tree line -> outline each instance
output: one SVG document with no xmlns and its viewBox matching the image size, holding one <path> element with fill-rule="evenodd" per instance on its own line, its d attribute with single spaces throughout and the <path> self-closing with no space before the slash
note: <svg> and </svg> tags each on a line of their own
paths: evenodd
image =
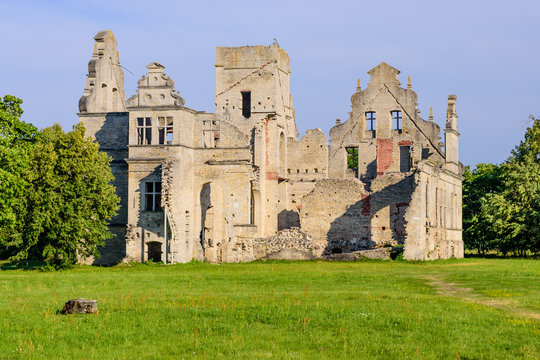
<svg viewBox="0 0 540 360">
<path fill-rule="evenodd" d="M 23 100 L 7 95 L 0 99 L 0 259 L 8 259 L 14 262 L 22 262 L 30 260 L 40 260 L 48 267 L 59 269 L 72 266 L 81 258 L 99 255 L 98 249 L 110 235 L 107 227 L 108 221 L 117 213 L 119 200 L 111 183 L 114 178 L 110 170 L 110 160 L 105 153 L 98 151 L 98 146 L 85 136 L 85 127 L 81 124 L 75 125 L 72 131 L 65 133 L 58 124 L 41 130 L 21 120 Z"/>
<path fill-rule="evenodd" d="M 512 150 L 510 157 L 504 162 L 500 164 L 479 164 L 473 169 L 466 167 L 464 175 L 465 179 L 463 183 L 463 236 L 466 249 L 476 250 L 480 255 L 485 255 L 489 252 L 496 252 L 505 256 L 510 255 L 522 256 L 540 254 L 540 119 L 531 116 L 532 125 L 527 128 L 524 140 Z"/>
</svg>

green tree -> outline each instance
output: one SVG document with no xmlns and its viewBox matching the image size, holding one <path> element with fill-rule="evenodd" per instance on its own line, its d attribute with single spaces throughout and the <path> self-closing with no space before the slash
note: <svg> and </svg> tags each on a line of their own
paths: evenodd
<svg viewBox="0 0 540 360">
<path fill-rule="evenodd" d="M 110 170 L 110 160 L 106 154 L 98 151 L 98 146 L 85 136 L 85 130 L 82 124 L 76 125 L 72 131 L 65 133 L 58 124 L 39 132 L 35 127 L 20 120 L 22 100 L 6 95 L 0 102 L 0 256 L 9 258 L 14 261 L 22 261 L 31 259 L 44 260 L 46 264 L 58 268 L 71 267 L 80 257 L 99 256 L 98 248 L 110 236 L 107 225 L 118 209 L 119 198 L 115 195 L 114 188 L 111 184 L 114 178 Z"/>
<path fill-rule="evenodd" d="M 490 210 L 486 207 L 489 202 L 490 197 L 497 194 L 503 190 L 503 169 L 501 165 L 480 163 L 471 171 L 469 167 L 465 167 L 463 187 L 463 236 L 466 249 L 476 249 L 479 254 L 485 255 L 486 251 L 493 250 L 496 246 L 498 235 L 494 230 L 487 218 Z"/>
<path fill-rule="evenodd" d="M 503 166 L 503 178 L 504 186 L 503 191 L 490 197 L 485 207 L 488 222 L 492 225 L 494 230 L 498 235 L 498 249 L 505 254 L 511 252 L 524 256 L 528 250 L 534 253 L 540 253 L 540 120 L 532 117 L 533 125 L 527 128 L 525 138 L 512 152 L 510 157 Z"/>
<path fill-rule="evenodd" d="M 28 206 L 25 230 L 23 236 L 24 240 L 13 259 L 42 258 L 48 264 L 57 268 L 69 267 L 76 263 L 79 257 L 99 256 L 98 248 L 112 235 L 108 231 L 108 222 L 117 212 L 119 200 L 111 183 L 114 179 L 110 169 L 110 160 L 105 153 L 98 151 L 98 146 L 85 136 L 85 130 L 81 123 L 76 125 L 72 131 L 65 133 L 58 124 L 44 130 L 39 140 L 34 146 L 30 158 L 31 171 L 28 176 L 32 191 L 28 195 Z"/>
<path fill-rule="evenodd" d="M 512 253 L 523 256 L 529 251 L 535 253 L 540 253 L 540 120 L 531 116 L 532 126 L 528 127 L 523 141 L 513 150 L 511 155 L 502 165 L 486 164 L 480 164 L 472 171 L 467 168 L 464 175 L 465 179 L 463 186 L 463 222 L 465 246 L 470 249 L 477 249 L 480 255 L 489 250 L 496 250 L 505 254 Z"/>
<path fill-rule="evenodd" d="M 9 256 L 16 245 L 22 243 L 22 231 L 26 212 L 27 196 L 30 186 L 26 176 L 29 168 L 29 156 L 32 148 L 39 135 L 37 128 L 20 120 L 23 111 L 21 107 L 22 100 L 12 96 L 7 95 L 0 99 L 0 259 Z"/>
</svg>

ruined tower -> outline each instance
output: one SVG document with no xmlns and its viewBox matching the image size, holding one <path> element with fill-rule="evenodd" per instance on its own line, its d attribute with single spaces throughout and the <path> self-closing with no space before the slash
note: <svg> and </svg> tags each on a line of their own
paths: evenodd
<svg viewBox="0 0 540 360">
<path fill-rule="evenodd" d="M 99 145 L 101 151 L 105 151 L 112 158 L 111 169 L 115 179 L 113 184 L 121 200 L 119 213 L 111 220 L 110 230 L 115 235 L 113 239 L 109 240 L 98 262 L 106 264 L 113 263 L 125 257 L 125 233 L 127 221 L 127 166 L 125 159 L 128 155 L 128 123 L 129 115 L 126 109 L 124 85 L 124 75 L 120 63 L 116 40 L 111 30 L 99 31 L 94 38 L 94 47 L 91 59 L 88 64 L 88 73 L 86 77 L 83 94 L 79 101 L 79 118 L 86 129 L 86 135 L 94 138 Z"/>
</svg>

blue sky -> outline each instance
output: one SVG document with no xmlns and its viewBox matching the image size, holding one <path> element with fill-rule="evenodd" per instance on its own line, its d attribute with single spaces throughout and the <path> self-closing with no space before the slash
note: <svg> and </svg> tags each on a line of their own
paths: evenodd
<svg viewBox="0 0 540 360">
<path fill-rule="evenodd" d="M 215 90 L 215 46 L 270 45 L 275 37 L 291 58 L 291 86 L 300 134 L 311 128 L 320 128 L 327 133 L 337 118 L 346 120 L 350 109 L 350 98 L 355 90 L 357 77 L 365 86 L 369 78 L 366 72 L 383 60 L 401 71 L 401 83 L 406 84 L 407 75 L 411 75 L 413 88 L 418 94 L 421 116 L 427 119 L 429 106 L 433 106 L 436 121 L 443 127 L 448 94 L 457 94 L 460 133 L 460 156 L 463 163 L 473 165 L 479 162 L 500 162 L 506 159 L 512 149 L 523 137 L 530 113 L 540 117 L 540 3 L 536 1 L 357 1 L 155 1 L 50 1 L 0 0 L 0 30 L 3 36 L 0 54 L 0 95 L 12 94 L 24 100 L 24 120 L 43 128 L 58 122 L 68 131 L 78 120 L 76 114 L 93 45 L 92 37 L 101 29 L 112 29 L 119 44 L 121 64 L 134 74 L 125 73 L 126 97 L 136 91 L 136 82 L 146 71 L 147 64 L 155 60 L 166 66 L 166 73 L 173 78 L 188 107 L 213 113 Z"/>
</svg>

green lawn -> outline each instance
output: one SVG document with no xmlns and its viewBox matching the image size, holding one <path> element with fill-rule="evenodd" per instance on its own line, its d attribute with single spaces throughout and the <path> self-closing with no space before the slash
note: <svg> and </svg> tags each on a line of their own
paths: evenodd
<svg viewBox="0 0 540 360">
<path fill-rule="evenodd" d="M 262 262 L 218 265 L 195 263 L 171 266 L 152 266 L 141 264 L 111 268 L 79 267 L 72 270 L 53 273 L 19 270 L 0 270 L 0 359 L 132 359 L 231 358 L 254 359 L 276 358 L 281 359 L 357 359 L 361 358 L 396 359 L 540 359 L 540 260 L 465 259 L 433 262 Z M 58 313 L 66 300 L 79 297 L 98 299 L 98 315 L 62 315 Z"/>
</svg>

